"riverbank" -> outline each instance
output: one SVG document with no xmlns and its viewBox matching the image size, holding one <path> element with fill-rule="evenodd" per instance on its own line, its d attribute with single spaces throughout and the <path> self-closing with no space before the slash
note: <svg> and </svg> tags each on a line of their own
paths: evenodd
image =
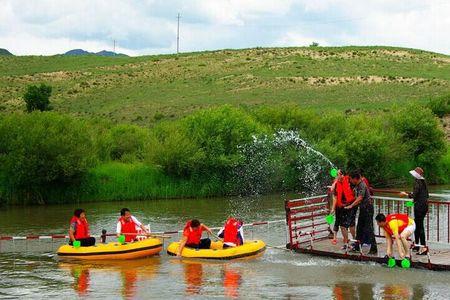
<svg viewBox="0 0 450 300">
<path fill-rule="evenodd" d="M 253 109 L 224 106 L 200 111 L 178 120 L 162 122 L 151 128 L 127 124 L 114 125 L 103 120 L 91 120 L 53 113 L 14 114 L 0 118 L 0 140 L 2 140 L 0 160 L 0 198 L 3 203 L 62 203 L 90 201 L 133 200 L 261 194 L 277 192 L 314 192 L 330 183 L 329 170 L 334 166 L 349 170 L 361 168 L 375 186 L 391 186 L 409 182 L 409 170 L 418 165 L 423 166 L 430 184 L 449 183 L 450 150 L 438 118 L 425 106 L 412 104 L 401 108 L 395 107 L 385 111 L 344 113 L 334 112 L 319 113 L 294 106 L 262 107 Z"/>
</svg>

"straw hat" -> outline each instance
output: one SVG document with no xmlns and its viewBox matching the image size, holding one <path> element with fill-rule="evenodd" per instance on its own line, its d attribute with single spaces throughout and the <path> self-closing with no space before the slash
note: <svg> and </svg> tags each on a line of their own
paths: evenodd
<svg viewBox="0 0 450 300">
<path fill-rule="evenodd" d="M 413 170 L 409 171 L 410 174 L 417 179 L 426 179 L 423 176 L 424 172 L 422 168 L 421 167 L 417 167 Z"/>
</svg>

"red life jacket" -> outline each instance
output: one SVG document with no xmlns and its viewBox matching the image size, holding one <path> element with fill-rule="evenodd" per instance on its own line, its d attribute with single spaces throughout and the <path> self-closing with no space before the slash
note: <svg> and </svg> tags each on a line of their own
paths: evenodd
<svg viewBox="0 0 450 300">
<path fill-rule="evenodd" d="M 344 176 L 342 181 L 337 181 L 336 184 L 336 192 L 337 206 L 339 207 L 343 207 L 348 205 L 352 203 L 355 199 L 354 193 L 350 186 L 349 178 L 348 176 Z"/>
<path fill-rule="evenodd" d="M 409 222 L 409 218 L 407 214 L 390 214 L 386 216 L 386 224 L 383 228 L 388 234 L 392 236 L 393 234 L 392 230 L 389 225 L 389 222 L 393 220 L 399 220 L 403 222 L 403 225 L 399 226 L 399 234 L 408 226 Z"/>
<path fill-rule="evenodd" d="M 226 222 L 224 228 L 224 237 L 223 242 L 226 243 L 231 243 L 238 246 L 238 244 L 239 246 L 241 241 L 238 237 L 238 232 L 240 223 L 235 219 L 233 218 L 229 218 Z"/>
<path fill-rule="evenodd" d="M 194 229 L 191 226 L 191 221 L 188 221 L 185 226 L 184 228 L 183 235 L 187 237 L 187 241 L 186 244 L 189 245 L 193 244 L 197 245 L 200 244 L 201 236 L 202 238 L 203 227 L 200 225 L 198 228 Z"/>
<path fill-rule="evenodd" d="M 75 240 L 80 239 L 88 238 L 90 237 L 89 230 L 89 226 L 87 221 L 85 220 L 83 220 L 75 216 L 73 216 L 70 222 L 70 224 L 76 223 L 77 224 L 75 229 L 74 236 Z"/>
<path fill-rule="evenodd" d="M 136 228 L 136 224 L 130 216 L 130 221 L 126 221 L 124 217 L 119 218 L 119 220 L 121 224 L 121 233 L 136 234 L 137 232 Z M 135 240 L 137 236 L 138 235 L 125 235 L 125 242 L 131 242 Z"/>
</svg>

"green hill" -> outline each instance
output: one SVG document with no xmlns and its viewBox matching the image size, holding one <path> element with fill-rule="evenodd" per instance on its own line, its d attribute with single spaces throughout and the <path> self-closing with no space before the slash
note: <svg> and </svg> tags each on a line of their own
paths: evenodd
<svg viewBox="0 0 450 300">
<path fill-rule="evenodd" d="M 68 113 L 77 116 L 97 116 L 109 118 L 115 122 L 133 122 L 141 124 L 150 124 L 160 119 L 180 117 L 198 109 L 221 104 L 244 105 L 295 103 L 305 107 L 330 110 L 364 109 L 368 110 L 384 108 L 394 103 L 402 104 L 407 101 L 421 101 L 450 91 L 450 56 L 417 50 L 387 47 L 322 47 L 304 48 L 262 48 L 238 50 L 225 50 L 209 52 L 134 57 L 58 56 L 42 56 L 0 57 L 0 111 L 7 112 L 23 110 L 24 104 L 21 98 L 27 85 L 44 82 L 53 86 L 52 102 L 56 111 Z"/>
<path fill-rule="evenodd" d="M 0 48 L 0 56 L 12 56 L 13 54 L 6 49 L 2 48 Z"/>
</svg>

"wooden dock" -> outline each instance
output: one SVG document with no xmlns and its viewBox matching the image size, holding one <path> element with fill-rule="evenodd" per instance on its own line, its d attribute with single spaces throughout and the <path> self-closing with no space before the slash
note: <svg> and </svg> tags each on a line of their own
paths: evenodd
<svg viewBox="0 0 450 300">
<path fill-rule="evenodd" d="M 346 259 L 356 261 L 370 261 L 384 264 L 388 263 L 385 258 L 386 252 L 385 238 L 378 238 L 377 241 L 378 253 L 375 255 L 364 255 L 359 252 L 346 251 L 341 249 L 343 246 L 342 240 L 335 245 L 332 244 L 330 239 L 314 240 L 312 248 L 307 245 L 295 249 L 296 252 L 340 259 Z M 416 255 L 414 251 L 411 257 L 411 268 L 422 268 L 432 270 L 445 270 L 450 271 L 450 249 L 449 245 L 435 244 L 430 244 L 429 255 Z M 398 259 L 397 247 L 395 242 L 393 246 L 394 252 L 394 256 Z M 397 259 L 397 265 L 401 266 L 401 261 Z"/>
</svg>

